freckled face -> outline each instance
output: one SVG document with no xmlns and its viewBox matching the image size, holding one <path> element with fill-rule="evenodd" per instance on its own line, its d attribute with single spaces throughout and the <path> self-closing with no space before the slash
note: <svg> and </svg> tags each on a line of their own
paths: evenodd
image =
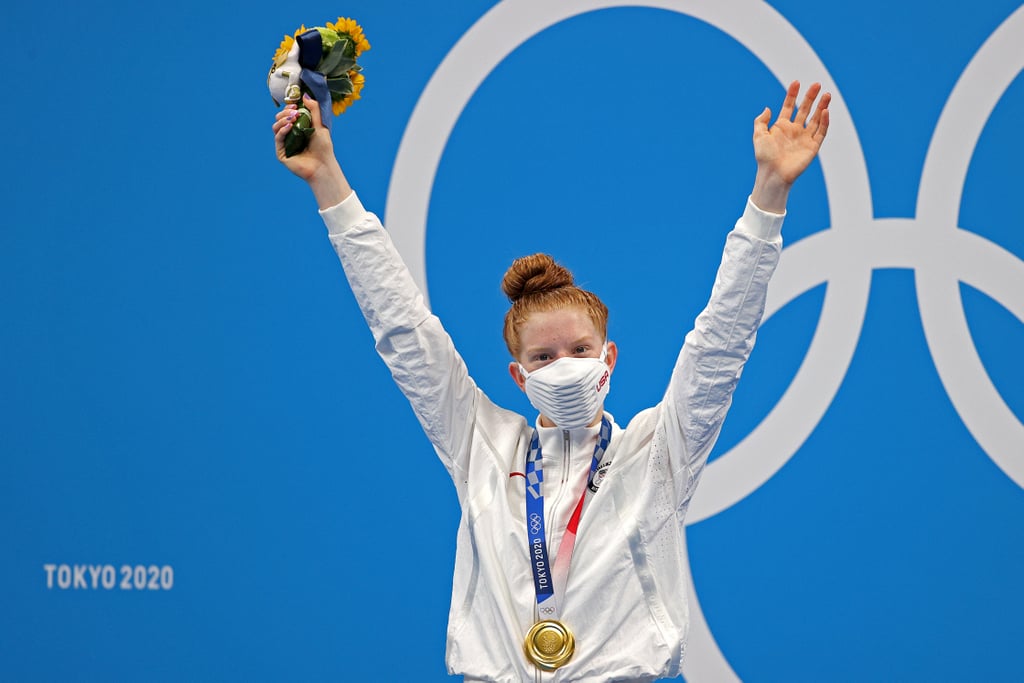
<svg viewBox="0 0 1024 683">
<path fill-rule="evenodd" d="M 532 313 L 519 328 L 521 348 L 517 361 L 530 373 L 562 357 L 600 357 L 605 341 L 588 314 L 578 306 Z M 608 350 L 605 361 L 610 368 L 614 368 L 617 352 L 614 342 L 608 342 Z M 509 365 L 510 373 L 520 388 L 524 388 L 525 381 L 518 369 L 516 361 Z"/>
</svg>

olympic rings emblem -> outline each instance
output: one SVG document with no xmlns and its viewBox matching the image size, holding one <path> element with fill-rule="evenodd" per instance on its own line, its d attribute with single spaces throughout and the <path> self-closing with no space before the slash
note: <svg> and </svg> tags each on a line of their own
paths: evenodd
<svg viewBox="0 0 1024 683">
<path fill-rule="evenodd" d="M 989 115 L 1024 65 L 1024 6 L 1012 13 L 993 33 L 970 62 L 951 93 L 933 134 L 922 174 L 914 219 L 875 219 L 866 164 L 851 117 L 840 92 L 811 46 L 779 12 L 758 0 L 729 0 L 713 3 L 685 0 L 502 0 L 477 21 L 444 58 L 416 104 L 398 151 L 385 207 L 390 233 L 426 297 L 425 218 L 437 168 L 450 134 L 468 100 L 491 71 L 517 47 L 546 28 L 583 13 L 616 7 L 653 7 L 695 17 L 728 34 L 760 58 L 779 81 L 785 83 L 794 75 L 819 81 L 832 93 L 830 139 L 820 156 L 828 199 L 831 226 L 785 249 L 769 290 L 765 319 L 804 292 L 828 281 L 819 324 L 800 368 L 776 406 L 746 438 L 707 467 L 688 513 L 687 525 L 695 523 L 731 507 L 768 481 L 802 445 L 829 408 L 849 367 L 862 331 L 873 269 L 913 268 L 927 344 L 946 392 L 971 435 L 991 459 L 1013 481 L 1024 489 L 1024 427 L 993 386 L 972 342 L 958 287 L 960 280 L 993 298 L 1024 324 L 1024 262 L 1003 248 L 958 227 L 956 220 L 970 159 Z M 690 682 L 739 680 L 719 650 L 702 614 L 690 576 L 691 646 L 683 671 Z"/>
<path fill-rule="evenodd" d="M 538 513 L 532 513 L 529 520 L 531 534 L 535 535 L 539 533 L 542 525 L 542 521 Z"/>
</svg>

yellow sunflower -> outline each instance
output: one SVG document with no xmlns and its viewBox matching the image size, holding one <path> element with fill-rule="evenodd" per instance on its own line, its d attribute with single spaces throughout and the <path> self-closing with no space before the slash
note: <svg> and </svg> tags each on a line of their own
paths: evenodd
<svg viewBox="0 0 1024 683">
<path fill-rule="evenodd" d="M 356 100 L 361 98 L 361 91 L 365 83 L 365 79 L 362 74 L 354 71 L 350 71 L 349 76 L 353 86 L 352 93 L 337 101 L 332 101 L 332 110 L 334 115 L 340 115 Z"/>
<path fill-rule="evenodd" d="M 363 30 L 355 20 L 350 18 L 339 17 L 336 23 L 327 22 L 326 27 L 340 34 L 346 35 L 351 38 L 355 47 L 355 56 L 357 57 L 367 50 L 372 49 L 364 34 Z"/>
<path fill-rule="evenodd" d="M 296 30 L 293 36 L 284 36 L 273 58 L 273 65 L 278 68 L 284 63 L 295 41 L 296 37 L 307 30 L 303 24 L 299 29 Z"/>
</svg>

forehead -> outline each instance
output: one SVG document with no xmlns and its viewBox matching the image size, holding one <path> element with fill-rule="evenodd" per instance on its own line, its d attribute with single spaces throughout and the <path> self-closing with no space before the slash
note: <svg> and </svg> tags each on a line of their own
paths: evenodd
<svg viewBox="0 0 1024 683">
<path fill-rule="evenodd" d="M 562 343 L 571 343 L 590 338 L 600 342 L 600 335 L 594 323 L 586 311 L 578 307 L 570 307 L 544 311 L 534 311 L 521 325 L 519 331 L 521 343 L 524 348 Z"/>
</svg>

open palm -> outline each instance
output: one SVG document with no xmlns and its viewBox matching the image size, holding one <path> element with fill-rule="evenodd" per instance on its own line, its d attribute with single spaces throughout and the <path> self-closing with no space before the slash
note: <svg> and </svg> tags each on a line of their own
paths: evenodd
<svg viewBox="0 0 1024 683">
<path fill-rule="evenodd" d="M 799 81 L 794 81 L 789 86 L 777 120 L 770 128 L 771 110 L 767 107 L 755 120 L 753 139 L 755 156 L 760 170 L 786 185 L 791 185 L 811 163 L 816 156 L 827 133 L 829 122 L 828 104 L 831 98 L 829 93 L 823 94 L 815 109 L 814 104 L 822 88 L 819 83 L 811 84 L 798 108 L 796 104 L 800 89 Z"/>
</svg>

